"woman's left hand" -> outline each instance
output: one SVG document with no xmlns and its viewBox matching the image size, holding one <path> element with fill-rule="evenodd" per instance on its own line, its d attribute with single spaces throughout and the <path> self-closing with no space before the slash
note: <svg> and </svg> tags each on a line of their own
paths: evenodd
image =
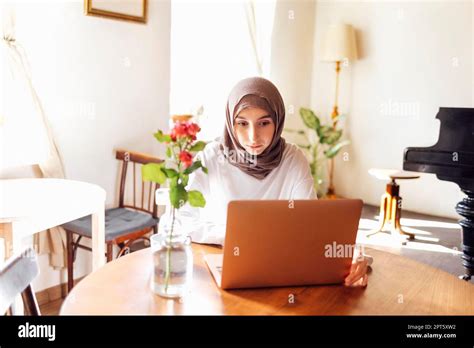
<svg viewBox="0 0 474 348">
<path fill-rule="evenodd" d="M 357 257 L 352 263 L 349 275 L 345 279 L 344 286 L 356 287 L 361 286 L 366 288 L 368 281 L 367 271 L 368 267 L 368 260 L 364 257 Z"/>
</svg>

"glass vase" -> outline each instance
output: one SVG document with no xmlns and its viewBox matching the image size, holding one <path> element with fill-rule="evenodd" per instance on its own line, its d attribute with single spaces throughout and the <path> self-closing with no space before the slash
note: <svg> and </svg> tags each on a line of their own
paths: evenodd
<svg viewBox="0 0 474 348">
<path fill-rule="evenodd" d="M 172 209 L 171 214 L 165 214 L 161 219 L 159 229 L 159 233 L 151 237 L 151 247 L 154 267 L 152 281 L 152 289 L 155 294 L 167 298 L 179 298 L 184 296 L 189 289 L 190 283 L 192 282 L 193 264 L 193 258 L 191 244 L 191 239 L 183 227 L 179 215 L 175 209 Z"/>
</svg>

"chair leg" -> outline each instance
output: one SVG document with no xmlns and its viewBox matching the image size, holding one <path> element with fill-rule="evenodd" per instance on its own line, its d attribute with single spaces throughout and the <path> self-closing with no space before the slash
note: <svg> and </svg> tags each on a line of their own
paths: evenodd
<svg viewBox="0 0 474 348">
<path fill-rule="evenodd" d="M 135 240 L 139 240 L 138 239 L 134 239 L 132 240 L 128 240 L 127 242 L 123 243 L 121 243 L 118 245 L 120 249 L 116 257 L 118 258 L 128 254 L 130 253 L 130 246 Z"/>
<path fill-rule="evenodd" d="M 33 316 L 37 316 L 41 315 L 37 300 L 35 296 L 32 288 L 30 284 L 22 293 L 22 298 L 29 315 Z"/>
<path fill-rule="evenodd" d="M 112 261 L 113 255 L 113 244 L 111 243 L 107 243 L 107 262 L 108 262 Z"/>
<path fill-rule="evenodd" d="M 380 209 L 379 218 L 379 222 L 377 227 L 369 232 L 365 237 L 369 237 L 377 234 L 384 231 L 385 226 L 388 222 L 389 220 L 390 208 L 390 196 L 386 193 L 384 193 L 381 198 Z"/>
<path fill-rule="evenodd" d="M 67 279 L 67 283 L 68 293 L 72 290 L 74 283 L 73 273 L 74 255 L 73 237 L 73 233 L 70 231 L 66 230 L 66 234 L 67 254 L 67 273 L 68 271 Z"/>
</svg>

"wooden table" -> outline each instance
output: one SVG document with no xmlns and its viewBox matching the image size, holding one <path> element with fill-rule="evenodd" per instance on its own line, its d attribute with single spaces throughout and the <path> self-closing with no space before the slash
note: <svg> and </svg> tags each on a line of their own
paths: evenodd
<svg viewBox="0 0 474 348">
<path fill-rule="evenodd" d="M 20 252 L 22 239 L 36 233 L 88 215 L 92 215 L 92 239 L 93 259 L 92 266 L 94 271 L 105 264 L 105 239 L 104 208 L 106 193 L 101 187 L 89 183 L 63 179 L 29 178 L 27 179 L 18 179 L 0 180 L 0 236 L 4 242 L 4 255 L 0 259 L 0 263 L 14 253 Z"/>
<path fill-rule="evenodd" d="M 125 256 L 107 264 L 81 281 L 64 301 L 60 314 L 64 315 L 137 314 L 232 315 L 394 315 L 430 314 L 447 315 L 474 314 L 474 286 L 442 271 L 401 256 L 366 248 L 366 252 L 374 257 L 373 269 L 369 276 L 369 284 L 367 288 L 348 288 L 340 285 L 221 291 L 216 285 L 203 258 L 205 254 L 222 252 L 220 248 L 205 245 L 193 244 L 194 262 L 194 274 L 191 292 L 181 300 L 165 299 L 153 294 L 150 288 L 152 269 L 152 258 L 149 248 Z"/>
</svg>

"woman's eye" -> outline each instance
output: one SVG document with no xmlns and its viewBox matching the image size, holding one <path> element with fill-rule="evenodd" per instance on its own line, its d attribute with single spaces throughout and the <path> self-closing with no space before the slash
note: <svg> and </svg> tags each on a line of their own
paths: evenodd
<svg viewBox="0 0 474 348">
<path fill-rule="evenodd" d="M 241 126 L 245 126 L 248 124 L 245 122 L 237 122 L 237 125 Z"/>
<path fill-rule="evenodd" d="M 259 124 L 262 126 L 266 126 L 270 124 L 270 122 L 268 121 L 264 121 Z"/>
</svg>

